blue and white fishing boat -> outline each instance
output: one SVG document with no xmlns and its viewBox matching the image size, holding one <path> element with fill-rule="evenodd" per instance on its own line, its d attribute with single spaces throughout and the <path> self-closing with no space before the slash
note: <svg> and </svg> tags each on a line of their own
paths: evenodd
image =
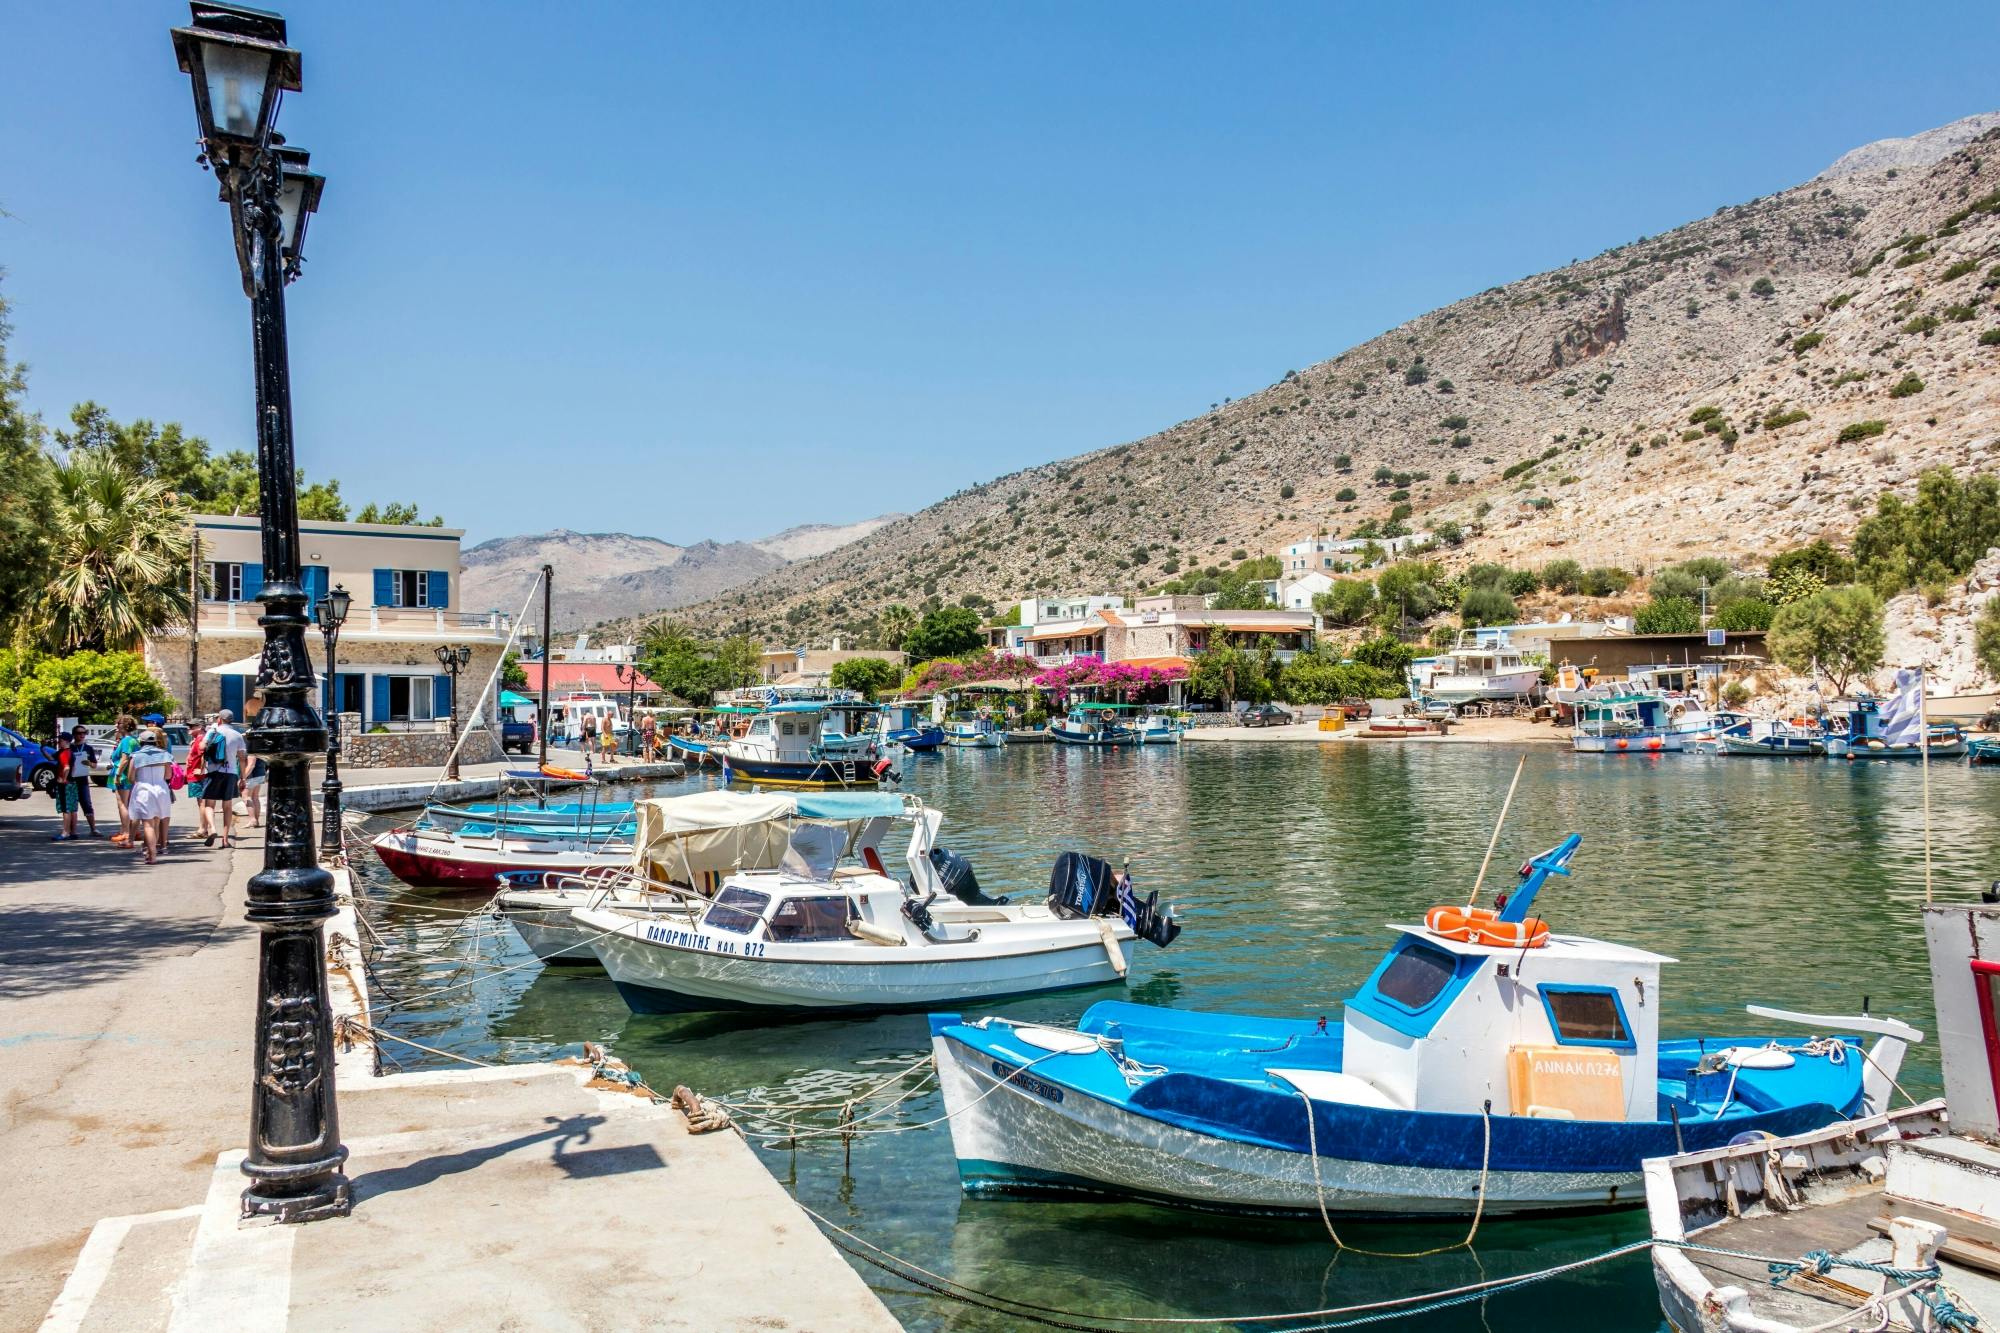
<svg viewBox="0 0 2000 1333">
<path fill-rule="evenodd" d="M 1132 723 L 1141 745 L 1168 745 L 1180 743 L 1185 727 L 1181 719 L 1172 713 L 1156 709 L 1149 709 Z"/>
<path fill-rule="evenodd" d="M 1687 736 L 1674 728 L 1666 700 L 1659 694 L 1625 692 L 1581 700 L 1576 706 L 1576 724 L 1572 732 L 1573 749 L 1582 753 L 1679 753 L 1686 748 Z"/>
<path fill-rule="evenodd" d="M 2000 765 L 2000 737 L 1971 737 L 1967 744 L 1967 754 L 1968 764 L 1976 766 Z"/>
<path fill-rule="evenodd" d="M 1915 760 L 1923 757 L 1925 747 L 1919 739 L 1893 740 L 1885 729 L 1881 712 L 1883 701 L 1871 696 L 1846 701 L 1845 712 L 1832 712 L 1827 719 L 1824 752 L 1830 757 L 1858 760 L 1866 759 Z M 1932 722 L 1928 729 L 1928 756 L 1932 759 L 1957 758 L 1967 753 L 1966 734 L 1959 725 L 1948 722 Z M 1919 736 L 1913 720 L 1909 734 Z"/>
<path fill-rule="evenodd" d="M 880 753 L 873 718 L 876 709 L 857 694 L 842 691 L 828 698 L 781 700 L 754 716 L 742 734 L 719 740 L 711 749 L 732 778 L 780 787 L 841 788 L 875 785 L 890 771 Z"/>
<path fill-rule="evenodd" d="M 1797 726 L 1782 720 L 1743 721 L 1718 732 L 1715 738 L 1723 753 L 1733 755 L 1771 757 L 1810 757 L 1821 753 L 1822 739 L 1815 729 Z"/>
<path fill-rule="evenodd" d="M 1396 926 L 1397 940 L 1331 1028 L 1322 1017 L 1241 1017 L 1109 1002 L 1092 1005 L 1074 1030 L 996 1018 L 932 1015 L 933 1050 L 964 1189 L 971 1193 L 1044 1192 L 1122 1195 L 1193 1207 L 1281 1213 L 1455 1215 L 1638 1205 L 1644 1158 L 1725 1144 L 1745 1133 L 1791 1134 L 1884 1109 L 1907 1044 L 1923 1035 L 1890 1019 L 1815 1017 L 1753 1007 L 1752 1013 L 1829 1032 L 1878 1034 L 1864 1060 L 1854 1036 L 1660 1038 L 1662 955 L 1586 937 L 1555 934 L 1528 914 L 1547 876 L 1562 873 L 1581 840 L 1576 834 L 1523 866 L 1523 881 L 1497 911 L 1434 908 L 1423 925 Z"/>
<path fill-rule="evenodd" d="M 1138 744 L 1141 740 L 1139 729 L 1123 716 L 1132 706 L 1098 702 L 1083 702 L 1073 706 L 1065 717 L 1051 720 L 1047 728 L 1051 739 L 1061 744 L 1079 746 L 1121 746 Z"/>
<path fill-rule="evenodd" d="M 880 705 L 880 727 L 884 745 L 899 745 L 910 752 L 927 752 L 936 750 L 944 744 L 944 728 L 933 720 L 933 702 L 928 699 L 886 702 Z"/>
<path fill-rule="evenodd" d="M 951 720 L 945 727 L 945 744 L 957 748 L 997 748 L 1005 744 L 1005 732 L 992 718 L 983 716 L 966 716 Z"/>
</svg>

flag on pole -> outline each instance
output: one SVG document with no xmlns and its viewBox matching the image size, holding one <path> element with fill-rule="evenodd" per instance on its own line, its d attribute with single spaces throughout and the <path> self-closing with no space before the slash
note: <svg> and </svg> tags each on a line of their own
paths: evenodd
<svg viewBox="0 0 2000 1333">
<path fill-rule="evenodd" d="M 1916 745 L 1922 742 L 1924 729 L 1923 706 L 1923 672 L 1905 668 L 1896 672 L 1896 692 L 1881 704 L 1879 714 L 1882 741 L 1890 745 Z"/>
</svg>

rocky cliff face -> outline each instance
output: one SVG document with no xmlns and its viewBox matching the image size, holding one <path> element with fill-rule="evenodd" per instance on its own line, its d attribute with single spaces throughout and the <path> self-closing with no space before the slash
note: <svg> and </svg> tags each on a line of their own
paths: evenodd
<svg viewBox="0 0 2000 1333">
<path fill-rule="evenodd" d="M 1444 307 L 1158 435 L 983 483 L 879 529 L 868 542 L 789 565 L 686 612 L 693 619 L 795 637 L 839 630 L 866 639 L 872 614 L 887 603 L 1012 598 L 1034 590 L 1131 590 L 1244 552 L 1263 553 L 1322 528 L 1346 531 L 1409 504 L 1415 527 L 1457 522 L 1469 536 L 1454 557 L 1534 565 L 1558 555 L 1644 570 L 1697 553 L 1751 560 L 1820 535 L 1844 538 L 1881 489 L 1910 485 L 1925 466 L 2000 466 L 2000 347 L 1981 339 L 2000 324 L 2000 129 L 1970 140 L 1958 125 L 1910 150 L 1872 145 L 1837 173 Z"/>
</svg>

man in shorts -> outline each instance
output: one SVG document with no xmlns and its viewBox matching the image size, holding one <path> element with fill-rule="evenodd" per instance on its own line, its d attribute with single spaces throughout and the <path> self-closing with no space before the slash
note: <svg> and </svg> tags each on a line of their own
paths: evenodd
<svg viewBox="0 0 2000 1333">
<path fill-rule="evenodd" d="M 218 830 L 225 850 L 233 846 L 234 804 L 239 794 L 246 750 L 243 735 L 235 726 L 232 710 L 219 710 L 203 741 L 205 769 L 202 803 L 210 809 L 213 829 Z M 204 839 L 204 845 L 212 846 L 217 835 L 213 830 Z"/>
</svg>

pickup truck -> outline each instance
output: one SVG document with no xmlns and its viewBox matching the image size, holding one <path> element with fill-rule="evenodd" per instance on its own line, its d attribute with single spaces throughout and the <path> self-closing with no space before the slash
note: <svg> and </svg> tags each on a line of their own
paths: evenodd
<svg viewBox="0 0 2000 1333">
<path fill-rule="evenodd" d="M 10 728 L 0 726 L 0 761 L 11 759 L 19 763 L 18 777 L 20 781 L 38 791 L 46 792 L 52 789 L 57 775 L 55 754 L 39 743 Z"/>
<path fill-rule="evenodd" d="M 517 720 L 510 716 L 503 716 L 501 722 L 501 744 L 503 752 L 514 751 L 524 755 L 534 752 L 537 742 L 536 724 L 531 721 Z"/>
</svg>

